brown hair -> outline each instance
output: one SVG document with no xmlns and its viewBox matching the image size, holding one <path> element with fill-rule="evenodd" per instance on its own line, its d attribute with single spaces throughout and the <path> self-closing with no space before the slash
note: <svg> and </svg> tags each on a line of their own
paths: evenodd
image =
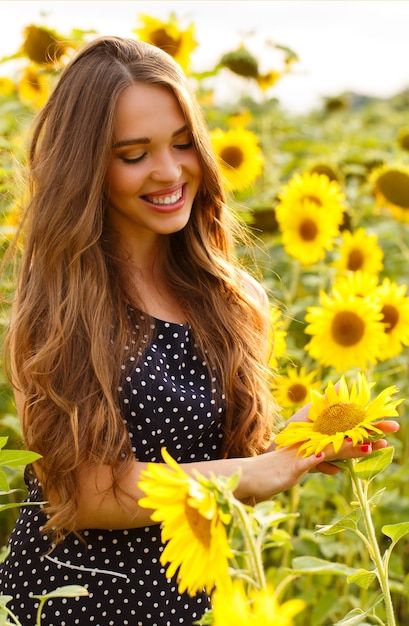
<svg viewBox="0 0 409 626">
<path fill-rule="evenodd" d="M 116 258 L 105 221 L 107 201 L 104 186 L 112 148 L 114 116 L 117 99 L 126 87 L 136 82 L 163 85 L 175 94 L 190 129 L 202 170 L 202 180 L 187 227 L 169 236 L 166 251 L 167 282 L 183 306 L 198 345 L 210 366 L 216 368 L 227 402 L 224 443 L 224 456 L 249 456 L 264 450 L 272 429 L 269 411 L 269 394 L 265 363 L 266 317 L 234 258 L 235 222 L 225 204 L 223 188 L 203 116 L 182 71 L 169 55 L 146 43 L 113 37 L 100 37 L 83 46 L 63 71 L 55 88 L 36 121 L 29 157 L 30 195 L 23 220 L 24 250 L 19 269 L 18 294 L 9 340 L 14 368 L 14 383 L 24 394 L 23 432 L 26 446 L 42 455 L 40 463 L 45 499 L 52 489 L 54 504 L 46 509 L 50 517 L 47 527 L 57 540 L 72 526 L 77 504 L 75 495 L 79 468 L 87 463 L 110 464 L 115 485 L 134 460 L 128 435 L 120 414 L 117 391 L 129 331 L 127 310 L 130 300 L 120 259 Z"/>
</svg>

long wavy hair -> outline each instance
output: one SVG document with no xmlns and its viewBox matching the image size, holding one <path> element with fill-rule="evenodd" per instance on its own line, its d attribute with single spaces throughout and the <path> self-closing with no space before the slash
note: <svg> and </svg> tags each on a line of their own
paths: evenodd
<svg viewBox="0 0 409 626">
<path fill-rule="evenodd" d="M 128 288 L 123 262 L 112 242 L 105 218 L 107 209 L 106 174 L 112 151 L 115 109 L 118 98 L 125 88 L 137 82 L 164 86 L 176 96 L 191 132 L 202 170 L 202 179 L 187 226 L 167 238 L 164 267 L 169 288 L 183 306 L 200 351 L 206 354 L 206 362 L 216 371 L 227 401 L 224 429 L 224 456 L 249 456 L 265 451 L 273 427 L 266 367 L 266 315 L 253 291 L 247 287 L 235 255 L 238 225 L 226 205 L 220 173 L 213 154 L 206 123 L 182 71 L 169 55 L 150 45 L 129 39 L 102 36 L 83 46 L 64 69 L 51 96 L 35 122 L 29 154 L 29 197 L 18 236 L 24 244 L 19 266 L 16 302 L 8 341 L 14 386 L 22 392 L 25 400 L 22 421 L 25 446 L 43 455 L 39 466 L 45 500 L 52 493 L 52 504 L 45 506 L 49 517 L 45 528 L 58 541 L 75 526 L 79 469 L 86 464 L 108 464 L 112 469 L 113 484 L 117 494 L 119 481 L 134 461 L 130 441 L 120 413 L 117 391 L 129 333 L 129 304 L 138 305 Z"/>
</svg>

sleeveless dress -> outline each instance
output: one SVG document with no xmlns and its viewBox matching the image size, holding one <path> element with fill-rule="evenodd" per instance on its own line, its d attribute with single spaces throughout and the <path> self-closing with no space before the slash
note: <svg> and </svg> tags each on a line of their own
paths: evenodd
<svg viewBox="0 0 409 626">
<path fill-rule="evenodd" d="M 77 624 L 97 626 L 162 626 L 191 625 L 203 615 L 209 603 L 205 593 L 190 598 L 187 594 L 179 594 L 175 580 L 165 578 L 165 568 L 159 562 L 162 546 L 159 525 L 125 530 L 103 530 L 93 529 L 80 531 L 84 542 L 71 534 L 49 554 L 50 540 L 39 531 L 45 519 L 40 505 L 23 506 L 9 541 L 10 554 L 0 568 L 0 593 L 14 597 L 7 605 L 18 617 L 23 626 L 35 626 L 38 602 L 29 596 L 45 594 L 64 585 L 78 584 L 87 588 L 90 596 L 49 600 L 43 608 L 42 619 L 43 626 L 73 626 Z M 189 324 L 170 323 L 154 319 L 152 340 L 141 358 L 130 357 L 122 366 L 124 374 L 120 389 L 122 415 L 128 429 L 135 457 L 140 461 L 162 462 L 160 449 L 164 446 L 179 463 L 220 459 L 224 397 L 217 392 L 214 378 L 209 377 L 205 362 L 198 356 Z M 41 486 L 35 479 L 29 483 L 28 502 L 42 502 Z M 133 312 L 134 324 L 138 324 L 138 314 Z"/>
</svg>

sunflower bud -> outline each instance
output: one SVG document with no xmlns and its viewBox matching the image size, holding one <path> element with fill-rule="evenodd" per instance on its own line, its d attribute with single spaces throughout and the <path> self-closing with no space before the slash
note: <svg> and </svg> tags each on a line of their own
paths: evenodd
<svg viewBox="0 0 409 626">
<path fill-rule="evenodd" d="M 50 30 L 32 25 L 25 27 L 24 34 L 25 39 L 22 47 L 22 51 L 30 60 L 42 65 L 48 65 L 56 63 L 64 53 L 66 48 L 65 44 L 54 35 Z"/>
<path fill-rule="evenodd" d="M 244 77 L 255 78 L 257 79 L 259 75 L 257 59 L 247 50 L 242 47 L 237 50 L 223 55 L 219 64 L 222 67 L 226 67 L 236 74 Z"/>
</svg>

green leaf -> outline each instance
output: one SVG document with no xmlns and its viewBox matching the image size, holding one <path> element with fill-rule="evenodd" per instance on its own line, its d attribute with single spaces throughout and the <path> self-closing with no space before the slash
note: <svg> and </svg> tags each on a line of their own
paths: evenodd
<svg viewBox="0 0 409 626">
<path fill-rule="evenodd" d="M 352 610 L 339 621 L 333 624 L 333 626 L 357 626 L 363 624 L 363 619 L 361 618 L 374 614 L 374 609 L 379 603 L 383 601 L 383 594 L 377 598 L 375 603 L 369 608 L 365 611 L 358 608 Z"/>
<path fill-rule="evenodd" d="M 13 596 L 4 595 L 0 594 L 0 605 L 4 606 L 13 599 Z"/>
<path fill-rule="evenodd" d="M 19 503 L 12 502 L 14 503 L 9 503 L 0 505 L 0 512 L 4 511 L 4 510 L 25 506 L 23 507 L 32 506 L 37 506 L 42 505 L 47 503 L 45 502 L 17 502 Z"/>
<path fill-rule="evenodd" d="M 9 554 L 11 549 L 9 545 L 0 555 L 0 563 L 4 562 L 7 558 Z M 0 592 L 0 599 L 5 597 Z"/>
<path fill-rule="evenodd" d="M 3 448 L 6 444 L 8 440 L 8 437 L 0 437 L 0 448 Z"/>
<path fill-rule="evenodd" d="M 393 446 L 375 451 L 367 457 L 359 460 L 354 466 L 354 471 L 355 475 L 364 480 L 370 481 L 387 467 L 392 462 L 394 451 Z"/>
<path fill-rule="evenodd" d="M 291 519 L 299 517 L 299 513 L 284 513 L 277 509 L 277 504 L 273 501 L 266 501 L 256 504 L 253 509 L 252 515 L 261 527 L 268 527 L 282 523 Z"/>
<path fill-rule="evenodd" d="M 362 588 L 367 589 L 376 578 L 376 572 L 360 569 L 356 573 L 351 575 L 347 577 L 347 582 L 356 584 Z"/>
<path fill-rule="evenodd" d="M 41 458 L 41 455 L 33 452 L 28 451 L 8 450 L 0 450 L 0 465 L 5 465 L 9 467 L 18 468 L 25 466 Z"/>
<path fill-rule="evenodd" d="M 1 469 L 0 472 L 0 492 L 8 493 L 10 489 L 8 479 L 6 474 Z"/>
<path fill-rule="evenodd" d="M 293 559 L 292 564 L 292 572 L 297 573 L 331 574 L 336 575 L 351 576 L 357 572 L 357 570 L 347 566 L 311 556 L 301 556 Z"/>
<path fill-rule="evenodd" d="M 345 530 L 351 530 L 355 531 L 357 529 L 358 523 L 362 516 L 362 511 L 359 509 L 355 509 L 332 524 L 318 527 L 317 534 L 330 535 L 336 534 Z"/>
<path fill-rule="evenodd" d="M 409 534 L 409 522 L 403 522 L 399 523 L 390 525 L 386 525 L 382 527 L 382 533 L 391 538 L 394 544 L 407 534 Z"/>
<path fill-rule="evenodd" d="M 368 502 L 371 507 L 374 507 L 378 505 L 383 495 L 386 490 L 386 488 L 385 487 L 380 489 L 372 495 L 372 497 L 368 499 Z"/>
<path fill-rule="evenodd" d="M 46 594 L 42 595 L 32 595 L 33 598 L 40 600 L 47 600 L 51 598 L 62 597 L 70 597 L 87 596 L 90 594 L 85 587 L 78 585 L 65 585 L 67 586 L 60 587 Z"/>
</svg>

